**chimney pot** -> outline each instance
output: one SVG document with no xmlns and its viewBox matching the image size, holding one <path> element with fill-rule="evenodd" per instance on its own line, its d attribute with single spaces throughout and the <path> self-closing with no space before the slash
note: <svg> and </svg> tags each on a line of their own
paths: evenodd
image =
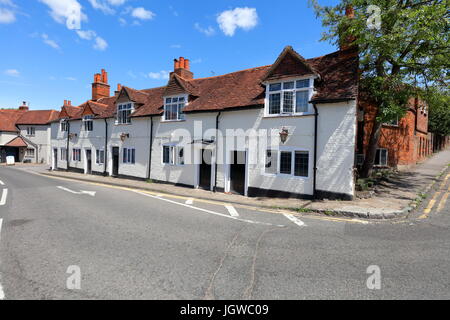
<svg viewBox="0 0 450 320">
<path fill-rule="evenodd" d="M 184 57 L 180 57 L 179 62 L 180 62 L 180 66 L 178 67 L 185 69 L 185 59 Z"/>
<path fill-rule="evenodd" d="M 67 106 L 67 100 L 64 100 L 64 106 Z"/>
<path fill-rule="evenodd" d="M 185 70 L 186 68 L 189 72 L 190 70 L 190 60 L 189 59 L 185 59 Z"/>
<path fill-rule="evenodd" d="M 181 68 L 180 67 L 180 62 L 176 59 L 174 59 L 174 70 Z"/>
<path fill-rule="evenodd" d="M 120 83 L 117 85 L 117 91 L 121 91 L 122 87 Z"/>
</svg>

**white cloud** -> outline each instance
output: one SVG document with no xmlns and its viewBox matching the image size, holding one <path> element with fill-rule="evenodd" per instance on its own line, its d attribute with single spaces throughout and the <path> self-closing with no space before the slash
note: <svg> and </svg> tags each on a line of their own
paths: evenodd
<svg viewBox="0 0 450 320">
<path fill-rule="evenodd" d="M 163 70 L 159 72 L 150 72 L 147 76 L 151 79 L 159 80 L 164 79 L 168 80 L 170 76 L 170 72 L 168 71 Z"/>
<path fill-rule="evenodd" d="M 12 23 L 16 21 L 15 13 L 11 10 L 6 8 L 0 8 L 0 24 L 7 24 Z"/>
<path fill-rule="evenodd" d="M 80 3 L 76 0 L 38 0 L 45 4 L 50 8 L 50 12 L 49 12 L 51 16 L 55 21 L 59 23 L 68 25 L 68 23 L 75 19 L 76 24 L 80 24 L 82 20 L 83 21 L 87 21 L 87 17 L 82 11 L 82 7 Z M 75 13 L 79 13 L 79 16 L 75 15 Z"/>
<path fill-rule="evenodd" d="M 91 30 L 86 31 L 80 30 L 75 31 L 77 32 L 78 36 L 82 39 L 87 40 L 91 40 L 96 37 L 96 32 L 95 32 Z"/>
<path fill-rule="evenodd" d="M 108 43 L 102 38 L 100 37 L 96 37 L 94 46 L 93 46 L 95 50 L 104 51 L 108 47 Z"/>
<path fill-rule="evenodd" d="M 255 8 L 250 8 L 246 7 L 244 8 L 236 8 L 233 10 L 228 10 L 223 12 L 218 15 L 217 21 L 221 30 L 228 36 L 233 36 L 237 28 L 241 28 L 247 31 L 257 26 L 258 22 L 258 16 L 257 12 Z"/>
<path fill-rule="evenodd" d="M 123 26 L 127 25 L 127 21 L 123 18 L 121 16 L 118 20 L 121 26 Z"/>
<path fill-rule="evenodd" d="M 14 77 L 18 77 L 20 76 L 20 72 L 16 69 L 7 69 L 9 70 L 5 70 L 4 73 L 6 75 Z"/>
<path fill-rule="evenodd" d="M 105 2 L 97 0 L 89 0 L 90 3 L 93 8 L 101 11 L 105 14 L 115 14 L 115 11 Z"/>
<path fill-rule="evenodd" d="M 153 19 L 155 15 L 152 11 L 146 10 L 146 9 L 142 7 L 137 7 L 139 8 L 134 8 L 131 12 L 132 17 L 143 20 L 149 20 Z"/>
<path fill-rule="evenodd" d="M 202 28 L 199 23 L 195 23 L 194 26 L 196 30 L 206 35 L 207 36 L 211 36 L 215 34 L 215 30 L 214 28 L 210 26 L 207 28 Z"/>
<path fill-rule="evenodd" d="M 44 43 L 55 49 L 59 50 L 60 48 L 56 41 L 49 39 L 49 36 L 45 33 L 41 35 L 41 39 L 42 38 Z"/>
<path fill-rule="evenodd" d="M 174 44 L 169 47 L 175 49 L 180 49 L 182 46 L 178 44 Z"/>
<path fill-rule="evenodd" d="M 77 79 L 73 77 L 65 77 L 64 79 L 68 81 L 76 81 Z"/>
</svg>

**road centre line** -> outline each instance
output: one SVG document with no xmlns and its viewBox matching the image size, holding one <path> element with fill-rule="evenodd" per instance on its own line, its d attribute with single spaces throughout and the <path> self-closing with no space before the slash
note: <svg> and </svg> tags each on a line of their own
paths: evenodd
<svg viewBox="0 0 450 320">
<path fill-rule="evenodd" d="M 236 210 L 232 205 L 225 205 L 226 208 L 231 216 L 235 217 L 239 217 L 239 213 Z"/>
<path fill-rule="evenodd" d="M 284 214 L 284 216 L 292 222 L 301 227 L 305 227 L 306 225 L 305 223 L 296 217 L 290 214 Z"/>
<path fill-rule="evenodd" d="M 0 181 L 0 185 L 5 185 L 3 181 L 1 179 Z"/>
<path fill-rule="evenodd" d="M 1 198 L 0 199 L 0 206 L 2 206 L 6 204 L 7 197 L 8 191 L 8 189 L 3 189 Z"/>
</svg>

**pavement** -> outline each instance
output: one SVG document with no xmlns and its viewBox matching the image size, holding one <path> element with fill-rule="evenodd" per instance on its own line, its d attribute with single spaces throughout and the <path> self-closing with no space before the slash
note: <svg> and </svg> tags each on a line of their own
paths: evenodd
<svg viewBox="0 0 450 320">
<path fill-rule="evenodd" d="M 50 171 L 46 165 L 23 165 L 19 167 L 37 173 L 81 181 L 99 183 L 109 185 L 125 187 L 156 192 L 167 195 L 175 195 L 216 202 L 227 202 L 231 204 L 256 208 L 292 210 L 291 211 L 316 213 L 328 215 L 350 217 L 364 219 L 396 219 L 403 218 L 412 212 L 420 202 L 422 198 L 445 171 L 450 169 L 450 150 L 445 150 L 436 154 L 410 170 L 399 173 L 377 186 L 375 195 L 366 199 L 356 199 L 352 201 L 333 201 L 329 200 L 315 201 L 293 199 L 261 198 L 250 198 L 232 194 L 216 193 L 198 189 L 193 189 L 166 184 L 156 183 L 150 183 L 142 181 L 99 176 L 94 176 L 62 171 Z"/>
<path fill-rule="evenodd" d="M 190 197 L 161 194 L 157 192 L 69 179 L 63 177 L 45 176 L 17 167 L 0 167 L 0 295 L 0 299 L 152 299 L 236 300 L 270 299 L 450 299 L 450 201 L 443 201 L 450 188 L 450 175 L 441 176 L 414 214 L 403 220 L 373 221 L 287 213 L 274 210 L 243 207 L 226 203 L 204 201 Z M 80 286 L 74 286 L 73 277 L 79 274 Z"/>
</svg>

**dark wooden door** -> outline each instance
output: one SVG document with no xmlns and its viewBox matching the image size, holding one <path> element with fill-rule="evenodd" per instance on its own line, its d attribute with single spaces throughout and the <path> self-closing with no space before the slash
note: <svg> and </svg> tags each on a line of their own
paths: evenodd
<svg viewBox="0 0 450 320">
<path fill-rule="evenodd" d="M 231 192 L 243 195 L 245 195 L 246 168 L 246 152 L 234 151 L 232 155 L 232 161 L 230 165 L 230 180 Z"/>
<path fill-rule="evenodd" d="M 92 151 L 90 150 L 86 150 L 86 154 L 87 168 L 87 174 L 92 174 Z"/>
<path fill-rule="evenodd" d="M 211 188 L 211 175 L 212 163 L 211 165 L 212 157 L 212 152 L 213 151 L 204 149 L 203 151 L 202 149 L 202 162 L 200 166 L 200 176 L 199 187 L 203 189 L 210 190 Z"/>
<path fill-rule="evenodd" d="M 58 167 L 58 149 L 55 148 L 54 151 L 54 169 L 56 170 Z"/>
<path fill-rule="evenodd" d="M 119 174 L 119 156 L 120 152 L 118 147 L 113 147 L 112 151 L 113 169 L 113 173 L 112 171 L 113 176 L 118 176 Z"/>
</svg>

